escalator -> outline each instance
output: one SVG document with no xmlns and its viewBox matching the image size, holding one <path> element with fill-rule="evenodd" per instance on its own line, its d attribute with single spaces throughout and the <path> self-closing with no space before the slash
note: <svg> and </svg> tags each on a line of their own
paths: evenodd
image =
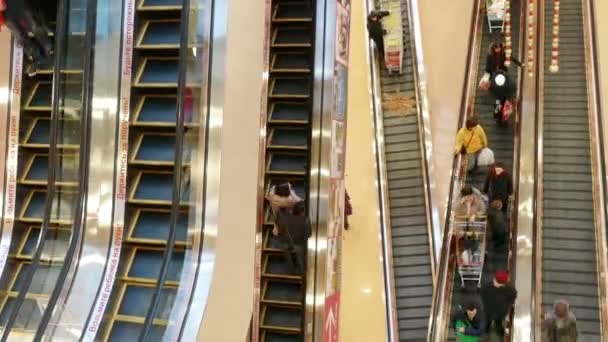
<svg viewBox="0 0 608 342">
<path fill-rule="evenodd" d="M 587 80 L 587 68 L 585 54 L 585 40 L 582 2 L 573 0 L 562 0 L 560 8 L 560 69 L 558 73 L 544 72 L 543 135 L 542 222 L 542 284 L 541 305 L 548 310 L 557 299 L 566 299 L 570 304 L 570 308 L 576 316 L 579 341 L 601 341 L 600 307 L 598 291 L 599 282 L 596 256 L 595 219 L 593 196 L 592 168 Z M 545 0 L 545 45 L 544 58 L 546 66 L 550 65 L 553 21 L 553 2 Z"/>
<path fill-rule="evenodd" d="M 87 60 L 86 27 L 86 2 L 73 0 L 64 6 L 64 18 L 55 20 L 57 2 L 51 0 L 41 9 L 52 24 L 60 23 L 66 27 L 56 31 L 63 35 L 61 49 L 57 49 L 55 57 L 58 61 L 47 61 L 34 77 L 22 76 L 23 96 L 21 100 L 20 135 L 17 187 L 17 203 L 11 245 L 7 262 L 2 275 L 1 285 L 2 289 L 0 323 L 3 328 L 9 325 L 10 334 L 30 333 L 37 330 L 51 292 L 55 289 L 58 275 L 63 265 L 68 243 L 77 217 L 76 209 L 79 198 L 78 178 L 81 155 L 81 135 L 81 115 L 86 86 L 83 69 Z M 55 181 L 50 212 L 45 212 L 49 182 L 52 177 Z M 53 177 L 49 176 L 49 159 L 54 153 L 58 167 Z M 52 116 L 57 116 L 56 145 L 52 146 Z M 38 242 L 42 228 L 47 229 L 44 241 Z M 39 246 L 43 246 L 38 259 L 35 254 Z"/>
<path fill-rule="evenodd" d="M 125 215 L 125 232 L 120 261 L 109 303 L 97 338 L 106 341 L 128 341 L 138 339 L 143 331 L 145 319 L 153 300 L 170 235 L 175 173 L 174 167 L 177 148 L 176 137 L 178 127 L 179 69 L 187 67 L 180 64 L 183 0 L 144 0 L 137 3 L 134 15 L 134 31 L 133 76 L 131 92 L 131 114 L 129 128 L 128 176 Z M 167 327 L 172 306 L 175 300 L 187 245 L 188 209 L 190 205 L 189 181 L 181 189 L 181 200 L 178 206 L 179 213 L 175 227 L 175 247 L 169 261 L 166 280 L 160 293 L 160 302 L 149 333 L 160 338 Z M 190 167 L 186 158 L 181 165 L 185 174 Z M 185 121 L 186 128 L 190 121 Z"/>
<path fill-rule="evenodd" d="M 393 110 L 387 106 L 387 102 L 394 98 L 416 98 L 413 55 L 409 49 L 411 41 L 408 4 L 408 0 L 402 0 L 401 5 L 404 49 L 402 62 L 403 74 L 390 74 L 384 67 L 381 73 L 381 85 L 383 104 L 383 127 L 390 213 L 393 266 L 399 336 L 400 340 L 411 341 L 425 341 L 428 333 L 428 326 L 433 294 L 433 277 L 431 248 L 424 182 L 423 164 L 425 160 L 421 145 L 420 122 L 421 118 L 415 106 L 409 113 Z M 376 8 L 380 8 L 380 3 L 376 2 Z"/>
<path fill-rule="evenodd" d="M 478 215 L 474 223 L 467 223 L 466 217 L 455 215 L 454 210 L 460 197 L 460 191 L 463 185 L 468 184 L 482 191 L 490 167 L 482 166 L 472 172 L 466 172 L 465 158 L 458 158 L 459 162 L 455 163 L 454 174 L 452 181 L 449 209 L 443 243 L 441 260 L 431 319 L 430 341 L 456 341 L 456 336 L 450 320 L 456 312 L 460 311 L 462 306 L 473 303 L 481 308 L 480 287 L 492 282 L 495 271 L 500 269 L 511 270 L 510 247 L 495 249 L 488 236 L 482 235 L 485 242 L 485 254 L 482 250 L 481 278 L 462 281 L 459 271 L 458 254 L 463 248 L 461 237 L 457 236 L 456 231 L 465 232 L 473 226 L 483 227 L 483 231 L 491 234 L 491 230 L 487 225 L 487 215 Z M 465 86 L 465 96 L 461 110 L 461 128 L 469 115 L 475 116 L 486 133 L 489 147 L 493 150 L 496 162 L 501 162 L 506 170 L 512 177 L 518 174 L 519 162 L 515 159 L 518 133 L 517 117 L 511 117 L 508 124 L 498 124 L 493 117 L 495 98 L 487 92 L 478 91 L 478 81 L 485 72 L 486 57 L 490 46 L 498 37 L 488 30 L 487 18 L 479 7 L 481 2 L 475 2 L 473 20 L 469 46 L 469 58 Z M 518 59 L 520 43 L 520 13 L 526 13 L 525 2 L 519 1 L 511 1 L 511 25 L 512 55 Z M 509 74 L 515 83 L 519 78 L 520 70 L 513 62 L 509 68 Z M 507 217 L 511 234 L 516 230 L 513 212 L 509 211 Z M 493 340 L 498 337 L 491 333 L 487 337 Z M 514 179 L 514 192 L 517 193 L 517 181 Z M 474 277 L 478 275 L 475 270 Z"/>
<path fill-rule="evenodd" d="M 268 86 L 268 109 L 265 184 L 266 193 L 273 185 L 290 182 L 297 195 L 308 202 L 310 153 L 311 116 L 313 99 L 312 88 L 315 22 L 313 12 L 315 1 L 311 0 L 292 2 L 281 0 L 273 0 L 272 5 L 272 18 L 270 40 L 270 74 Z M 304 337 L 305 289 L 306 285 L 302 276 L 293 274 L 284 258 L 280 245 L 271 232 L 275 218 L 267 201 L 264 208 L 264 223 L 261 268 L 260 328 L 259 333 L 261 341 L 303 341 Z"/>
</svg>

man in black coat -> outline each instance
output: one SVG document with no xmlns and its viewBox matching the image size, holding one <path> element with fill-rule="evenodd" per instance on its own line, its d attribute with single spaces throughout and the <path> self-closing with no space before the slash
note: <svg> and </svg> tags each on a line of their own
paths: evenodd
<svg viewBox="0 0 608 342">
<path fill-rule="evenodd" d="M 507 283 L 509 279 L 509 275 L 505 270 L 500 270 L 495 273 L 495 276 L 492 282 L 483 286 L 481 290 L 481 297 L 486 318 L 485 322 L 486 326 L 486 332 L 490 332 L 492 324 L 493 322 L 495 331 L 499 336 L 504 336 L 505 331 L 504 326 L 504 321 L 515 301 L 517 296 L 517 291 Z"/>
<path fill-rule="evenodd" d="M 6 6 L 3 12 L 4 20 L 6 25 L 11 31 L 15 38 L 23 47 L 25 56 L 32 62 L 27 71 L 30 76 L 35 75 L 38 64 L 43 60 L 53 55 L 53 43 L 49 37 L 50 31 L 46 25 L 41 14 L 36 12 L 29 0 L 5 0 Z M 33 38 L 28 37 L 28 32 L 33 32 Z"/>
<path fill-rule="evenodd" d="M 381 19 L 389 14 L 389 13 L 385 11 L 379 12 L 374 11 L 370 13 L 367 19 L 367 26 L 370 37 L 375 43 L 378 50 L 379 56 L 381 61 L 384 61 L 384 42 L 383 38 L 387 31 L 383 29 L 382 23 Z"/>
<path fill-rule="evenodd" d="M 277 222 L 279 229 L 279 237 L 282 243 L 285 247 L 285 258 L 292 271 L 299 275 L 303 275 L 305 270 L 305 254 L 308 240 L 312 234 L 311 222 L 305 212 L 305 205 L 303 201 L 296 203 L 291 213 L 285 208 L 280 210 L 278 215 Z"/>
</svg>

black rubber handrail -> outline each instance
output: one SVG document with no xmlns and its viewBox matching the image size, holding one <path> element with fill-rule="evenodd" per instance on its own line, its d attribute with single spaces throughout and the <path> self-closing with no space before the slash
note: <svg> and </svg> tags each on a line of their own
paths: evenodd
<svg viewBox="0 0 608 342">
<path fill-rule="evenodd" d="M 25 274 L 25 278 L 19 287 L 15 303 L 11 308 L 0 341 L 5 342 L 9 336 L 25 298 L 35 272 L 39 265 L 51 219 L 52 206 L 54 198 L 56 178 L 56 170 L 59 166 L 59 161 L 57 157 L 58 143 L 58 132 L 59 122 L 61 118 L 60 109 L 60 101 L 63 93 L 60 80 L 61 58 L 63 53 L 65 36 L 67 28 L 67 17 L 69 9 L 66 5 L 67 0 L 58 0 L 57 9 L 57 16 L 55 32 L 55 51 L 53 71 L 52 92 L 52 109 L 50 115 L 49 150 L 48 157 L 48 174 L 47 195 L 44 208 L 43 220 L 31 266 Z"/>
<path fill-rule="evenodd" d="M 144 325 L 139 337 L 139 341 L 145 341 L 149 339 L 153 322 L 157 312 L 160 301 L 162 291 L 164 286 L 175 247 L 176 233 L 176 228 L 180 213 L 181 205 L 181 192 L 184 133 L 185 129 L 184 124 L 184 107 L 186 80 L 187 63 L 186 62 L 189 51 L 188 46 L 188 38 L 190 7 L 190 0 L 183 0 L 182 5 L 180 35 L 180 41 L 178 79 L 176 120 L 176 132 L 174 166 L 174 173 L 172 195 L 172 201 L 170 219 L 170 227 L 165 249 L 163 253 L 163 258 L 155 290 L 145 318 Z"/>
<path fill-rule="evenodd" d="M 80 125 L 81 138 L 80 142 L 79 179 L 79 199 L 76 204 L 75 211 L 75 219 L 67 250 L 61 270 L 56 281 L 56 284 L 50 297 L 35 334 L 34 341 L 41 341 L 53 313 L 59 297 L 64 287 L 63 285 L 71 268 L 72 263 L 78 261 L 73 259 L 81 238 L 85 226 L 86 214 L 86 200 L 88 192 L 88 188 L 90 151 L 90 139 L 91 123 L 89 115 L 92 96 L 92 88 L 90 80 L 92 79 L 93 51 L 93 40 L 95 36 L 96 22 L 96 12 L 97 0 L 87 0 L 87 12 L 84 53 L 85 53 L 83 69 L 83 101 L 81 106 Z"/>
</svg>

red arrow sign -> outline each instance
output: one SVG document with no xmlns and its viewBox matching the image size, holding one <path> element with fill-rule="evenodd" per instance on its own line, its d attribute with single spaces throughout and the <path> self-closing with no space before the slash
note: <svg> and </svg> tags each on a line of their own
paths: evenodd
<svg viewBox="0 0 608 342">
<path fill-rule="evenodd" d="M 336 293 L 326 298 L 325 303 L 324 334 L 324 342 L 338 342 L 339 330 L 339 293 Z"/>
</svg>

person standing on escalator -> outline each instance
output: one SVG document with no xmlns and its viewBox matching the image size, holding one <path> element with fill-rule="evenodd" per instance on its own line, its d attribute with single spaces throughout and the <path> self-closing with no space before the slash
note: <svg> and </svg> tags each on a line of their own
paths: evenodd
<svg viewBox="0 0 608 342">
<path fill-rule="evenodd" d="M 15 38 L 23 47 L 24 54 L 31 62 L 26 70 L 29 76 L 35 76 L 39 64 L 54 54 L 53 43 L 49 37 L 50 31 L 44 22 L 41 15 L 36 15 L 32 6 L 29 0 L 0 0 L 0 25 L 6 25 L 9 29 Z M 29 32 L 33 33 L 33 37 L 29 37 Z"/>
<path fill-rule="evenodd" d="M 382 25 L 382 18 L 388 15 L 390 13 L 386 11 L 372 11 L 369 15 L 367 19 L 367 26 L 370 37 L 374 42 L 377 47 L 381 65 L 383 64 L 385 59 L 384 40 L 384 36 L 386 32 Z"/>
<path fill-rule="evenodd" d="M 305 275 L 305 252 L 307 247 L 307 243 L 312 234 L 312 229 L 310 221 L 306 213 L 305 205 L 303 201 L 299 201 L 294 206 L 291 212 L 286 208 L 280 209 L 277 215 L 277 224 L 279 231 L 278 237 L 283 247 L 285 255 L 285 259 L 292 272 L 298 275 Z"/>
<path fill-rule="evenodd" d="M 487 79 L 490 83 L 490 91 L 496 98 L 496 103 L 494 113 L 494 118 L 499 122 L 501 121 L 503 108 L 509 99 L 510 100 L 515 96 L 516 86 L 510 77 L 506 63 L 507 59 L 504 47 L 502 43 L 496 42 L 490 46 L 486 60 L 485 72 L 484 79 Z M 512 55 L 509 60 L 519 67 L 523 67 L 526 65 L 523 64 Z"/>
</svg>

